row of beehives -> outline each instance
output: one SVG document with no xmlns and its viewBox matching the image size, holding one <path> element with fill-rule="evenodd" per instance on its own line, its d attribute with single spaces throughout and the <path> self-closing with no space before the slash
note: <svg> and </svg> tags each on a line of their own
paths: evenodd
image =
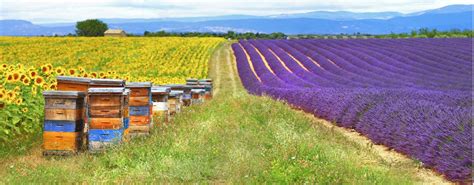
<svg viewBox="0 0 474 185">
<path fill-rule="evenodd" d="M 57 77 L 58 91 L 45 91 L 43 95 L 45 99 L 45 117 L 43 133 L 43 146 L 45 155 L 62 155 L 73 154 L 86 149 L 92 152 L 102 151 L 109 147 L 128 140 L 135 136 L 148 135 L 154 124 L 160 125 L 169 123 L 171 116 L 181 111 L 181 107 L 201 103 L 212 98 L 212 80 L 208 79 L 200 80 L 188 79 L 186 85 L 177 84 L 158 86 L 154 86 L 149 82 L 127 82 L 123 80 L 109 79 L 94 79 L 61 76 Z"/>
</svg>

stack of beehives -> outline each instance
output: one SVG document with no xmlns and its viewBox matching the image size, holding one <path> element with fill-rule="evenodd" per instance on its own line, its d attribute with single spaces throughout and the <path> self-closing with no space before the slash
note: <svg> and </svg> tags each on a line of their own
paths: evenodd
<svg viewBox="0 0 474 185">
<path fill-rule="evenodd" d="M 106 148 L 121 142 L 125 136 L 126 123 L 124 118 L 126 117 L 125 112 L 125 103 L 127 95 L 124 87 L 114 87 L 112 88 L 90 88 L 88 91 L 89 104 L 87 109 L 89 126 L 88 139 L 88 149 L 91 151 L 100 151 L 106 149 Z"/>
<path fill-rule="evenodd" d="M 153 105 L 151 100 L 152 100 L 151 92 L 152 82 L 130 82 L 132 83 L 127 83 L 126 87 L 130 90 L 130 99 L 129 103 L 130 119 L 130 135 L 132 136 L 145 135 L 149 134 L 152 124 L 152 109 Z"/>
<path fill-rule="evenodd" d="M 44 91 L 45 103 L 44 141 L 43 146 L 45 155 L 64 155 L 77 153 L 82 147 L 94 152 L 98 152 L 127 140 L 130 135 L 149 135 L 153 122 L 153 115 L 158 119 L 156 123 L 160 125 L 168 122 L 171 116 L 180 112 L 182 105 L 191 106 L 192 88 L 198 89 L 203 88 L 199 84 L 189 85 L 176 84 L 172 85 L 152 87 L 152 82 L 132 82 L 125 84 L 125 80 L 105 79 L 94 79 L 58 76 L 58 91 Z M 197 94 L 201 97 L 201 91 Z"/>
<path fill-rule="evenodd" d="M 76 91 L 72 92 L 68 91 L 46 91 L 42 93 L 45 98 L 45 116 L 43 138 L 44 143 L 43 146 L 44 150 L 43 155 L 65 155 L 79 152 L 82 141 L 82 136 L 84 125 L 83 119 L 84 97 L 85 93 Z"/>
</svg>

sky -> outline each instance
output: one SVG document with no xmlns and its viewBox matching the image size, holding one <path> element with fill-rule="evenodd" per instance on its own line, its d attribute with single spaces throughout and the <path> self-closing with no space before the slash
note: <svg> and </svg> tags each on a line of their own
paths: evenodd
<svg viewBox="0 0 474 185">
<path fill-rule="evenodd" d="M 356 0 L 351 1 L 333 0 L 233 0 L 201 0 L 197 1 L 187 0 L 0 0 L 0 19 L 19 19 L 31 21 L 35 23 L 46 23 L 71 22 L 93 18 L 152 18 L 185 17 L 212 16 L 237 14 L 256 15 L 266 15 L 300 13 L 319 10 L 334 11 L 374 12 L 385 11 L 395 11 L 404 13 L 408 13 L 430 9 L 438 8 L 452 4 L 472 4 L 471 0 Z"/>
</svg>

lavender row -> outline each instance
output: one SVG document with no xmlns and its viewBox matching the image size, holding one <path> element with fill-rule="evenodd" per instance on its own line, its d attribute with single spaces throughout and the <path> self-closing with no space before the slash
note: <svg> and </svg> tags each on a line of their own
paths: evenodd
<svg viewBox="0 0 474 185">
<path fill-rule="evenodd" d="M 470 179 L 472 166 L 472 134 L 471 130 L 472 118 L 470 113 L 472 109 L 471 90 L 472 78 L 465 78 L 472 75 L 472 67 L 464 65 L 472 62 L 472 58 L 467 62 L 465 54 L 471 51 L 453 52 L 472 48 L 465 39 L 445 39 L 433 41 L 425 39 L 415 39 L 406 41 L 374 40 L 367 41 L 357 40 L 343 41 L 339 40 L 267 41 L 242 41 L 232 46 L 236 57 L 239 74 L 245 87 L 251 94 L 266 95 L 283 100 L 306 111 L 345 127 L 352 128 L 372 139 L 375 143 L 382 144 L 420 160 L 426 165 L 446 175 L 449 180 L 462 181 Z M 456 45 L 447 52 L 439 52 L 447 47 L 439 47 L 443 42 Z M 389 50 L 379 45 L 395 44 L 389 48 L 397 48 L 396 43 L 405 47 Z M 416 56 L 409 52 L 413 45 L 421 49 Z M 257 50 L 266 58 L 264 62 Z M 251 61 L 246 60 L 249 54 Z M 255 68 L 255 74 L 250 68 Z"/>
</svg>

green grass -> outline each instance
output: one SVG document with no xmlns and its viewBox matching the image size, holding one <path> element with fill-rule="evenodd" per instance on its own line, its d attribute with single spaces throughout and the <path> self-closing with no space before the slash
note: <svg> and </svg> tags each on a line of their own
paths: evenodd
<svg viewBox="0 0 474 185">
<path fill-rule="evenodd" d="M 418 180 L 413 175 L 413 169 L 404 166 L 387 164 L 377 155 L 329 128 L 316 124 L 302 113 L 292 110 L 287 104 L 264 97 L 257 97 L 246 94 L 239 81 L 232 81 L 231 75 L 237 80 L 235 67 L 225 64 L 226 53 L 222 52 L 219 59 L 216 55 L 210 74 L 216 81 L 218 75 L 221 82 L 219 96 L 202 105 L 188 108 L 178 115 L 170 126 L 157 127 L 149 137 L 136 139 L 131 142 L 117 147 L 103 154 L 93 155 L 86 153 L 71 157 L 63 157 L 45 158 L 40 155 L 41 149 L 32 150 L 31 154 L 11 159 L 0 161 L 0 183 L 13 184 L 36 183 L 111 182 L 116 183 L 159 182 L 182 183 L 198 182 L 215 183 L 305 183 L 332 184 L 412 184 Z M 218 71 L 214 68 L 217 61 L 221 63 Z M 236 89 L 231 88 L 231 84 L 236 85 Z"/>
<path fill-rule="evenodd" d="M 8 167 L 7 175 L 1 180 L 8 183 L 43 182 L 134 182 L 138 181 L 193 182 L 199 181 L 244 183 L 251 182 L 311 182 L 330 184 L 338 183 L 361 184 L 371 183 L 390 184 L 406 184 L 411 182 L 406 172 L 394 170 L 385 166 L 374 164 L 378 159 L 342 136 L 326 128 L 313 124 L 304 116 L 295 112 L 282 103 L 266 98 L 262 98 L 245 95 L 233 98 L 218 98 L 205 105 L 188 109 L 177 117 L 173 125 L 156 129 L 151 137 L 136 140 L 101 155 L 92 155 L 84 154 L 76 157 L 39 159 L 35 161 L 17 163 L 12 167 Z"/>
</svg>

